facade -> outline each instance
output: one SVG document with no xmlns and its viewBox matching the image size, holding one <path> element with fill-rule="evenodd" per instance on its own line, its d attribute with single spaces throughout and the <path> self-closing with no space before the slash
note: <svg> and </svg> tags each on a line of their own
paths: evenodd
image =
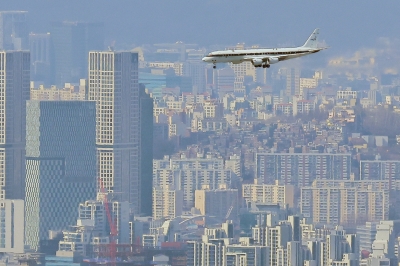
<svg viewBox="0 0 400 266">
<path fill-rule="evenodd" d="M 360 97 L 358 96 L 359 92 L 355 91 L 352 91 L 350 88 L 349 90 L 339 91 L 337 91 L 336 98 L 339 99 L 352 99 Z"/>
<path fill-rule="evenodd" d="M 84 101 L 27 101 L 27 127 L 26 160 L 26 226 L 25 230 L 26 242 L 32 249 L 37 249 L 40 240 L 47 239 L 48 230 L 61 230 L 74 223 L 78 214 L 76 210 L 80 202 L 95 197 L 96 193 L 96 161 L 95 138 L 95 103 Z"/>
<path fill-rule="evenodd" d="M 145 92 L 145 87 L 140 83 L 140 119 L 141 123 L 140 128 L 140 145 L 143 147 L 139 150 L 141 151 L 140 160 L 141 166 L 140 164 L 141 173 L 140 177 L 141 197 L 140 201 L 141 203 L 140 209 L 142 214 L 146 216 L 152 216 L 152 201 L 153 175 L 152 171 L 153 151 L 153 142 L 154 124 L 152 123 L 153 119 L 153 100 L 150 95 Z"/>
<path fill-rule="evenodd" d="M 391 264 L 381 262 L 380 264 L 376 263 L 383 259 L 394 261 L 398 260 L 399 251 L 398 253 L 400 242 L 399 244 L 398 236 L 400 229 L 400 224 L 398 220 L 381 220 L 376 226 L 376 235 L 373 241 L 372 246 L 372 251 L 369 255 L 369 259 L 375 260 L 375 262 L 367 265 L 391 265 Z"/>
<path fill-rule="evenodd" d="M 376 230 L 377 222 L 366 222 L 365 225 L 357 226 L 357 235 L 359 243 L 359 252 L 368 251 L 370 254 L 372 251 L 372 245 L 374 240 L 375 240 L 377 229 Z"/>
<path fill-rule="evenodd" d="M 28 35 L 29 33 L 28 28 L 27 15 L 28 11 L 0 11 L 0 50 L 25 50 L 29 49 Z"/>
<path fill-rule="evenodd" d="M 206 87 L 205 72 L 206 65 L 200 60 L 190 60 L 192 61 L 188 61 L 183 64 L 183 75 L 191 77 L 193 90 L 192 91 L 194 94 L 201 93 L 205 92 Z"/>
<path fill-rule="evenodd" d="M 181 215 L 183 206 L 183 194 L 182 190 L 175 190 L 168 187 L 153 187 L 153 197 L 152 201 L 153 205 L 153 219 L 156 220 L 166 218 L 172 219 Z"/>
<path fill-rule="evenodd" d="M 269 263 L 269 257 L 270 251 L 269 247 L 263 246 L 253 246 L 248 243 L 244 244 L 236 244 L 230 243 L 230 239 L 221 237 L 213 238 L 208 236 L 204 236 L 201 242 L 191 241 L 187 241 L 187 265 L 193 265 L 204 266 L 209 265 L 222 266 L 227 265 L 231 266 L 242 265 L 252 265 L 256 266 L 275 265 Z"/>
<path fill-rule="evenodd" d="M 254 246 L 250 245 L 246 246 L 240 245 L 228 245 L 226 248 L 226 265 L 252 265 L 257 266 L 270 265 L 274 265 L 268 263 L 268 259 L 270 256 L 270 248 L 263 246 Z"/>
<path fill-rule="evenodd" d="M 25 237 L 24 238 L 25 217 L 24 219 L 25 214 L 24 201 L 22 200 L 0 200 L 0 232 L 1 230 L 0 239 L 0 252 L 5 253 L 24 253 Z"/>
<path fill-rule="evenodd" d="M 265 72 L 265 69 L 261 69 L 261 71 L 259 71 L 259 68 L 254 68 L 253 64 L 250 62 L 244 62 L 240 64 L 237 64 L 229 63 L 230 68 L 234 71 L 235 83 L 235 89 L 240 89 L 244 87 L 244 80 L 246 76 L 251 76 L 253 81 L 258 82 L 260 83 L 261 81 L 260 77 L 259 77 L 257 72 L 261 72 Z M 246 49 L 244 43 L 238 43 L 235 48 L 236 49 L 240 50 L 241 49 Z M 251 47 L 254 48 L 258 48 L 256 47 Z"/>
<path fill-rule="evenodd" d="M 318 79 L 316 78 L 300 78 L 300 90 L 305 89 L 303 88 L 308 88 L 312 89 L 317 87 L 318 83 Z"/>
<path fill-rule="evenodd" d="M 223 116 L 223 108 L 222 103 L 219 103 L 215 101 L 205 101 L 203 105 L 204 118 L 222 118 Z"/>
<path fill-rule="evenodd" d="M 307 114 L 315 110 L 315 104 L 313 101 L 307 100 L 298 100 L 297 97 L 293 97 L 293 116 L 295 116 L 299 114 Z"/>
<path fill-rule="evenodd" d="M 377 160 L 373 161 L 365 160 L 360 160 L 360 180 L 385 180 L 392 181 L 400 179 L 400 161 L 388 160 Z"/>
<path fill-rule="evenodd" d="M 29 99 L 30 65 L 30 56 L 29 52 L 23 51 L 0 51 L 0 141 L 0 163 L 2 170 L 0 173 L 0 199 L 24 199 L 25 191 L 25 163 L 24 159 L 25 151 L 25 143 L 26 127 L 25 123 L 26 119 L 26 106 L 25 101 Z"/>
<path fill-rule="evenodd" d="M 276 181 L 274 185 L 262 184 L 259 185 L 255 180 L 255 184 L 242 184 L 242 195 L 243 199 L 247 202 L 265 203 L 272 204 L 278 204 L 282 207 L 288 206 L 291 208 L 295 207 L 294 185 L 285 185 Z"/>
<path fill-rule="evenodd" d="M 311 218 L 314 223 L 331 224 L 352 225 L 363 224 L 367 221 L 378 221 L 388 219 L 390 202 L 389 197 L 390 196 L 389 183 L 384 181 L 339 181 L 317 180 L 310 187 L 301 187 L 301 205 L 300 203 L 301 213 L 307 218 Z"/>
<path fill-rule="evenodd" d="M 183 190 L 183 197 L 184 207 L 190 208 L 194 207 L 195 199 L 195 189 L 201 189 L 205 184 L 211 189 L 218 189 L 223 183 L 227 188 L 231 188 L 235 181 L 232 171 L 225 169 L 223 159 L 221 158 L 211 158 L 207 159 L 199 158 L 195 158 L 167 159 L 153 161 L 153 178 L 154 186 L 167 187 L 171 186 L 175 189 Z"/>
<path fill-rule="evenodd" d="M 224 90 L 233 91 L 236 86 L 240 88 L 244 87 L 243 86 L 243 83 L 244 77 L 240 76 L 239 78 L 236 78 L 235 73 L 231 68 L 224 68 L 222 69 L 218 69 L 214 72 L 215 74 L 214 75 L 213 82 L 217 90 L 220 91 Z M 241 64 L 236 65 L 239 66 L 243 64 Z M 239 79 L 241 81 L 236 81 Z M 245 64 L 247 63 L 242 63 Z"/>
<path fill-rule="evenodd" d="M 277 103 L 279 104 L 275 104 L 274 108 L 276 116 L 277 115 L 281 115 L 292 116 L 293 114 L 293 104 L 289 103 Z"/>
<path fill-rule="evenodd" d="M 230 170 L 239 178 L 243 177 L 242 176 L 242 166 L 241 159 L 239 155 L 233 155 L 229 156 L 225 161 L 225 168 Z"/>
<path fill-rule="evenodd" d="M 285 184 L 289 184 L 301 187 L 304 186 L 308 186 L 315 180 L 325 179 L 332 180 L 346 180 L 350 178 L 351 166 L 351 154 L 335 154 L 321 153 L 317 154 L 309 153 L 292 154 L 276 153 L 259 153 L 256 155 L 257 173 L 257 177 L 259 184 L 273 184 L 277 180 L 281 181 Z"/>
<path fill-rule="evenodd" d="M 102 50 L 104 47 L 104 25 L 100 23 L 72 22 L 65 21 L 63 22 L 54 22 L 52 23 L 50 32 L 52 41 L 54 60 L 54 74 L 52 83 L 60 86 L 68 82 L 77 83 L 82 78 L 87 77 L 87 69 L 88 55 L 90 50 Z"/>
<path fill-rule="evenodd" d="M 222 224 L 221 228 L 205 228 L 203 237 L 201 241 L 187 241 L 187 265 L 241 265 L 239 264 L 235 264 L 227 263 L 226 249 L 226 245 L 230 244 L 233 236 L 230 231 L 233 231 L 233 223 L 227 222 Z M 248 264 L 251 265 L 256 265 L 254 264 Z"/>
<path fill-rule="evenodd" d="M 96 123 L 97 167 L 97 176 L 101 179 L 105 189 L 116 194 L 121 202 L 128 201 L 136 214 L 141 213 L 142 201 L 141 162 L 142 158 L 140 97 L 138 79 L 138 54 L 129 52 L 116 52 L 112 51 L 102 52 L 91 51 L 89 55 L 89 79 L 88 100 L 96 102 Z M 151 190 L 146 192 L 151 194 Z"/>
<path fill-rule="evenodd" d="M 199 210 L 201 215 L 214 216 L 220 219 L 225 220 L 229 219 L 236 218 L 238 214 L 238 189 L 231 189 L 221 188 L 219 189 L 210 190 L 206 189 L 196 190 L 195 193 L 195 208 Z"/>
<path fill-rule="evenodd" d="M 301 72 L 299 68 L 283 68 L 281 69 L 280 70 L 282 76 L 283 76 L 285 83 L 285 95 L 289 97 L 292 96 L 296 95 L 300 95 L 300 76 Z"/>
</svg>

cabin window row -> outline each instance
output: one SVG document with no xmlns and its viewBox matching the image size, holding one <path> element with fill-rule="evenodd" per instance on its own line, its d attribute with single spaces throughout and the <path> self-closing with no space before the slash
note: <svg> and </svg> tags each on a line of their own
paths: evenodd
<svg viewBox="0 0 400 266">
<path fill-rule="evenodd" d="M 248 56 L 265 55 L 281 55 L 292 54 L 296 54 L 305 53 L 302 51 L 295 51 L 293 52 L 281 52 L 257 53 L 249 53 L 231 54 L 226 54 L 210 55 L 211 56 L 217 57 L 234 56 Z"/>
</svg>

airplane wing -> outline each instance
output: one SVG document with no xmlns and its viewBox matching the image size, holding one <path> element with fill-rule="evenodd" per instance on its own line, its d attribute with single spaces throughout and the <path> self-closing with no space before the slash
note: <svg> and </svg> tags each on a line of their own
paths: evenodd
<svg viewBox="0 0 400 266">
<path fill-rule="evenodd" d="M 272 59 L 275 61 L 283 61 L 289 59 L 290 59 L 290 55 L 274 55 L 274 56 L 256 57 L 248 57 L 244 58 L 245 61 L 262 60 L 263 62 L 267 62 Z"/>
<path fill-rule="evenodd" d="M 247 57 L 244 59 L 245 61 L 262 60 L 262 62 L 271 62 L 276 63 L 280 61 L 283 61 L 300 56 L 308 53 L 302 53 L 300 54 L 296 54 L 296 56 L 294 56 L 291 54 L 283 55 L 285 54 L 276 55 L 272 55 L 261 57 Z"/>
<path fill-rule="evenodd" d="M 279 57 L 278 55 L 279 61 L 284 61 L 288 59 L 289 59 L 291 58 L 287 55 L 280 55 Z"/>
</svg>

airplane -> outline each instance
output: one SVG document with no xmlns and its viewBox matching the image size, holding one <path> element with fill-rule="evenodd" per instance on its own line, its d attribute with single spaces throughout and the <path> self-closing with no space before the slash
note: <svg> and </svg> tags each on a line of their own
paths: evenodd
<svg viewBox="0 0 400 266">
<path fill-rule="evenodd" d="M 250 61 L 254 67 L 258 67 L 269 68 L 271 64 L 273 64 L 290 59 L 299 57 L 318 52 L 327 48 L 323 48 L 317 47 L 318 43 L 317 39 L 320 29 L 316 28 L 304 44 L 303 46 L 292 48 L 272 48 L 235 50 L 235 49 L 219 51 L 215 51 L 210 53 L 206 56 L 202 58 L 202 61 L 209 63 L 213 63 L 213 68 L 215 69 L 217 63 L 228 63 L 239 64 L 246 61 Z"/>
</svg>

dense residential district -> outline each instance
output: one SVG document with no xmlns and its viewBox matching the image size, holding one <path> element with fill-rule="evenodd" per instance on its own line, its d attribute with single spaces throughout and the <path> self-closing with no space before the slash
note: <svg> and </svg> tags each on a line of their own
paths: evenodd
<svg viewBox="0 0 400 266">
<path fill-rule="evenodd" d="M 313 68 L 313 60 L 319 61 L 321 53 L 304 60 L 275 64 L 268 68 L 255 68 L 250 61 L 239 64 L 219 64 L 215 70 L 200 59 L 214 48 L 180 42 L 137 46 L 121 51 L 104 46 L 103 23 L 54 22 L 47 33 L 27 32 L 27 12 L 19 11 L 0 12 L 0 226 L 1 265 L 136 265 L 311 266 L 400 265 L 400 96 L 399 55 L 383 44 L 367 51 L 354 51 L 354 55 L 333 57 Z M 233 50 L 252 47 L 239 43 Z"/>
</svg>

